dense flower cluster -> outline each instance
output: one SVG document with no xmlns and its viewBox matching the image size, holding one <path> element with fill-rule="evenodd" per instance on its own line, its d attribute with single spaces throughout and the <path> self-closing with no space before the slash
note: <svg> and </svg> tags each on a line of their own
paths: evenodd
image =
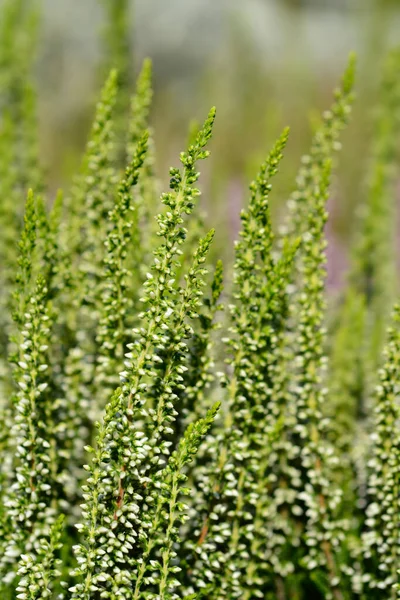
<svg viewBox="0 0 400 600">
<path fill-rule="evenodd" d="M 385 69 L 366 207 L 347 292 L 334 318 L 329 321 L 325 290 L 327 200 L 340 134 L 348 121 L 353 99 L 354 61 L 352 57 L 333 102 L 316 129 L 309 154 L 303 159 L 282 227 L 275 235 L 270 212 L 272 188 L 290 133 L 283 131 L 251 183 L 231 266 L 212 259 L 213 229 L 204 232 L 199 212 L 198 166 L 208 157 L 216 111 L 212 107 L 202 126 L 193 128 L 178 167 L 171 168 L 169 190 L 159 196 L 149 116 L 152 96 L 150 60 L 145 61 L 130 102 L 125 33 L 126 0 L 104 3 L 110 14 L 109 53 L 122 70 L 112 70 L 104 85 L 81 166 L 68 194 L 59 193 L 53 202 L 44 195 L 37 158 L 30 61 L 35 38 L 35 17 L 22 0 L 4 2 L 0 36 L 0 597 L 9 600 L 253 600 L 343 600 L 400 598 L 400 308 L 396 307 L 386 335 L 384 326 L 394 294 L 389 276 L 394 206 L 393 188 L 400 120 L 400 64 L 398 50 L 392 53 Z M 18 29 L 23 17 L 26 28 L 22 38 Z"/>
</svg>

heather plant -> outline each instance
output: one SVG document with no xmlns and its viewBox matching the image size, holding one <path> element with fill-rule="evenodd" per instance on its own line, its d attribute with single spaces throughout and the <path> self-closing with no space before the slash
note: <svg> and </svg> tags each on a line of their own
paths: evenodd
<svg viewBox="0 0 400 600">
<path fill-rule="evenodd" d="M 18 77 L 29 65 L 27 48 L 18 46 L 14 59 L 0 46 L 1 93 L 0 170 L 5 176 L 0 187 L 2 287 L 0 482 L 0 594 L 7 600 L 114 600 L 243 599 L 348 600 L 370 598 L 381 600 L 400 597 L 399 377 L 400 371 L 399 307 L 395 307 L 381 358 L 378 351 L 385 338 L 382 329 L 395 296 L 394 269 L 388 244 L 394 235 L 391 190 L 395 179 L 398 117 L 398 51 L 392 54 L 385 72 L 379 118 L 375 136 L 367 217 L 362 222 L 360 244 L 337 328 L 332 335 L 325 286 L 327 201 L 342 130 L 348 121 L 353 102 L 354 61 L 352 57 L 330 107 L 315 130 L 309 153 L 304 157 L 280 228 L 272 223 L 270 204 L 275 177 L 282 166 L 290 131 L 285 128 L 251 182 L 231 265 L 212 260 L 213 229 L 206 231 L 199 204 L 199 167 L 208 157 L 216 112 L 212 107 L 203 124 L 192 127 L 178 167 L 170 168 L 169 191 L 158 194 L 153 133 L 149 124 L 152 94 L 150 61 L 144 61 L 131 101 L 126 103 L 127 71 L 111 70 L 102 90 L 80 168 L 69 190 L 48 199 L 39 175 L 31 97 Z M 109 41 L 112 60 L 125 66 L 126 2 L 107 3 L 112 15 Z M 20 16 L 31 14 L 23 1 L 5 4 L 4 14 L 16 45 Z M 359 426 L 355 403 L 361 393 L 366 414 L 362 454 L 353 452 Z M 18 80 L 18 107 L 5 98 L 12 82 Z M 387 268 L 394 274 L 387 286 Z"/>
<path fill-rule="evenodd" d="M 347 461 L 348 469 L 342 468 L 340 474 L 349 502 L 354 503 L 358 497 L 361 508 L 366 506 L 367 476 L 365 457 L 370 445 L 369 437 L 373 430 L 373 413 L 375 405 L 374 387 L 378 382 L 378 371 L 382 364 L 386 330 L 389 323 L 391 308 L 396 299 L 397 289 L 396 262 L 396 222 L 397 218 L 396 193 L 400 99 L 399 76 L 400 71 L 399 50 L 394 48 L 389 54 L 384 64 L 374 125 L 374 135 L 370 152 L 369 171 L 364 188 L 365 196 L 359 216 L 359 227 L 355 233 L 347 285 L 342 295 L 338 311 L 333 318 L 335 322 L 330 343 L 331 366 L 330 370 L 331 384 L 330 400 L 327 404 L 327 413 L 334 416 L 334 428 L 331 433 L 335 445 L 341 447 L 342 465 Z"/>
<path fill-rule="evenodd" d="M 13 280 L 17 257 L 16 248 L 22 221 L 24 200 L 29 187 L 41 188 L 41 177 L 38 162 L 36 99 L 32 78 L 33 59 L 37 35 L 37 16 L 35 2 L 27 2 L 23 0 L 7 1 L 2 4 L 0 28 L 0 113 L 1 117 L 0 144 L 2 159 L 0 163 L 0 192 L 2 199 L 0 206 L 1 237 L 0 242 L 0 314 L 1 332 L 0 361 L 5 358 L 10 321 L 10 307 L 7 303 L 8 291 Z M 0 373 L 4 369 L 0 363 Z"/>
<path fill-rule="evenodd" d="M 337 319 L 338 323 L 332 346 L 332 376 L 338 387 L 332 397 L 334 408 L 342 415 L 337 424 L 341 441 L 354 435 L 353 427 L 367 418 L 368 412 L 366 405 L 376 378 L 376 372 L 381 362 L 381 353 L 385 340 L 385 333 L 391 308 L 395 300 L 397 291 L 396 280 L 396 181 L 398 149 L 398 138 L 400 123 L 400 89 L 399 84 L 400 60 L 399 51 L 396 49 L 390 52 L 384 66 L 374 127 L 375 131 L 371 152 L 369 172 L 365 188 L 365 199 L 361 207 L 360 228 L 356 233 L 349 275 L 349 281 Z M 352 352 L 351 348 L 356 338 L 362 341 L 359 352 Z M 349 370 L 349 361 L 355 361 Z"/>
</svg>

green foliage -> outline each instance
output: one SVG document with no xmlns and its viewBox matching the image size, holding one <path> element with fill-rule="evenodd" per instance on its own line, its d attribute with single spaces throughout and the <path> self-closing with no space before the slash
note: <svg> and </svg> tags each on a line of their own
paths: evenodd
<svg viewBox="0 0 400 600">
<path fill-rule="evenodd" d="M 139 141 L 132 162 L 128 167 L 118 190 L 118 197 L 113 209 L 109 214 L 109 219 L 112 226 L 109 230 L 105 244 L 106 250 L 106 255 L 104 259 L 105 274 L 102 292 L 102 309 L 100 314 L 97 340 L 100 344 L 96 381 L 106 389 L 113 386 L 115 382 L 115 376 L 122 367 L 124 350 L 124 344 L 126 339 L 127 287 L 128 271 L 124 266 L 127 253 L 126 247 L 131 240 L 133 215 L 129 217 L 129 212 L 134 213 L 138 208 L 131 205 L 131 198 L 132 190 L 138 181 L 141 169 L 147 149 L 148 134 L 146 132 Z"/>
<path fill-rule="evenodd" d="M 118 80 L 119 94 L 117 100 L 117 107 L 115 120 L 117 156 L 123 167 L 125 161 L 124 150 L 124 144 L 126 120 L 129 107 L 129 99 L 130 89 L 133 82 L 133 49 L 130 35 L 131 29 L 131 10 L 133 3 L 131 0 L 100 0 L 104 7 L 105 18 L 104 39 L 106 48 L 105 63 L 105 69 L 107 73 L 111 68 L 117 68 L 118 72 Z M 138 83 L 140 88 L 140 80 Z"/>
<path fill-rule="evenodd" d="M 380 363 L 380 357 L 385 338 L 385 332 L 389 314 L 397 293 L 395 252 L 396 246 L 396 183 L 398 148 L 398 137 L 400 130 L 400 87 L 399 83 L 400 65 L 400 54 L 397 48 L 389 54 L 384 69 L 380 92 L 380 102 L 377 112 L 366 195 L 361 214 L 361 227 L 354 248 L 349 278 L 348 296 L 359 298 L 354 301 L 365 305 L 363 344 L 363 350 L 366 354 L 365 361 L 370 361 L 371 365 L 359 382 L 361 396 L 361 404 L 365 403 L 371 383 L 369 369 L 375 372 Z M 343 319 L 347 320 L 352 301 L 350 298 L 343 305 Z M 352 335 L 360 335 L 359 325 L 355 325 L 359 330 Z"/>
<path fill-rule="evenodd" d="M 125 119 L 127 103 L 126 2 L 110 3 L 112 58 L 122 71 L 112 70 L 103 88 L 81 167 L 69 191 L 49 203 L 39 183 L 32 112 L 19 73 L 28 74 L 31 33 L 20 43 L 16 24 L 30 12 L 23 2 L 6 3 L 7 40 L 15 46 L 15 57 L 0 45 L 1 94 L 0 173 L 1 240 L 12 240 L 16 248 L 2 241 L 2 313 L 0 409 L 0 594 L 6 600 L 153 600 L 206 599 L 385 600 L 399 597 L 400 543 L 399 431 L 400 309 L 396 307 L 374 395 L 364 381 L 379 363 L 378 352 L 366 351 L 365 339 L 385 322 L 394 291 L 390 245 L 393 219 L 379 206 L 392 204 L 398 118 L 398 52 L 392 55 L 384 80 L 381 113 L 376 133 L 368 212 L 361 236 L 362 246 L 333 343 L 327 331 L 328 308 L 325 296 L 327 202 L 334 156 L 352 105 L 354 65 L 351 59 L 331 109 L 325 113 L 302 165 L 288 205 L 285 227 L 275 236 L 270 210 L 271 190 L 288 141 L 288 129 L 279 137 L 250 186 L 248 205 L 243 209 L 233 265 L 210 264 L 214 230 L 205 232 L 199 213 L 198 164 L 208 157 L 216 109 L 211 109 L 203 125 L 193 127 L 178 167 L 171 168 L 169 190 L 157 199 L 153 137 L 148 125 L 151 101 L 151 63 L 145 60 L 132 99 L 128 125 Z M 355 457 L 352 447 L 359 428 L 360 402 L 372 434 L 363 438 L 363 452 Z M 19 224 L 20 199 L 30 178 L 35 189 L 27 193 L 24 222 Z M 16 81 L 16 105 L 5 98 Z M 26 123 L 24 139 L 19 136 L 22 116 Z M 379 348 L 384 335 L 371 336 Z"/>
<path fill-rule="evenodd" d="M 37 34 L 37 22 L 36 3 L 23 0 L 6 0 L 1 6 L 0 35 L 0 151 L 1 155 L 0 166 L 0 226 L 1 230 L 0 241 L 0 376 L 2 380 L 2 362 L 7 356 L 7 337 L 10 333 L 11 321 L 10 317 L 9 290 L 14 278 L 17 256 L 17 243 L 22 223 L 24 202 L 28 188 L 34 187 L 37 191 L 42 182 L 38 156 L 36 98 L 32 80 L 32 72 Z"/>
<path fill-rule="evenodd" d="M 396 306 L 391 327 L 388 332 L 388 342 L 384 352 L 385 362 L 379 373 L 379 383 L 376 389 L 376 401 L 373 442 L 370 460 L 368 464 L 368 503 L 366 511 L 366 530 L 363 534 L 362 552 L 365 565 L 361 582 L 361 587 L 366 597 L 371 598 L 379 597 L 383 589 L 387 598 L 398 598 L 399 586 L 399 575 L 400 547 L 399 543 L 400 531 L 399 511 L 400 481 L 399 470 L 400 462 L 398 425 L 400 416 L 397 398 L 397 392 L 400 369 L 400 335 L 399 331 L 400 307 Z"/>
<path fill-rule="evenodd" d="M 360 230 L 356 233 L 348 279 L 349 283 L 343 294 L 341 304 L 335 317 L 331 347 L 331 366 L 332 394 L 326 410 L 334 419 L 333 442 L 342 446 L 349 470 L 342 469 L 342 473 L 349 483 L 356 476 L 358 491 L 362 496 L 367 485 L 364 457 L 368 447 L 368 431 L 372 425 L 371 420 L 375 402 L 373 390 L 377 380 L 377 371 L 381 363 L 381 358 L 390 311 L 397 295 L 396 238 L 397 211 L 396 206 L 396 185 L 399 129 L 400 123 L 400 89 L 399 85 L 400 63 L 399 49 L 390 52 L 385 64 L 379 94 L 379 104 L 374 125 L 374 135 L 364 201 L 361 207 Z"/>
<path fill-rule="evenodd" d="M 51 597 L 51 590 L 52 582 L 57 578 L 61 576 L 61 572 L 58 568 L 61 564 L 61 560 L 56 557 L 56 552 L 62 547 L 61 537 L 64 520 L 63 516 L 60 516 L 51 528 L 49 540 L 42 538 L 39 540 L 38 547 L 34 555 L 22 555 L 18 572 L 19 580 L 18 586 L 16 589 L 18 599 L 23 600 L 38 600 Z"/>
<path fill-rule="evenodd" d="M 334 153 L 340 149 L 339 136 L 347 122 L 353 99 L 353 92 L 355 72 L 355 57 L 351 56 L 346 70 L 343 76 L 340 88 L 335 91 L 334 103 L 323 115 L 322 123 L 317 129 L 313 137 L 310 152 L 302 158 L 302 164 L 296 179 L 296 189 L 289 200 L 287 223 L 282 232 L 298 235 L 304 232 L 309 201 L 309 195 L 313 192 L 313 187 L 317 184 L 326 161 L 332 158 Z"/>
</svg>

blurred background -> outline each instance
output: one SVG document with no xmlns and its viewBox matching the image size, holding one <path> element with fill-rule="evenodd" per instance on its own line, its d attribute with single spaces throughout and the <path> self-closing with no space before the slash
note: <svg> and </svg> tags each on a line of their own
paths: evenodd
<svg viewBox="0 0 400 600">
<path fill-rule="evenodd" d="M 217 118 L 211 158 L 202 168 L 203 207 L 208 219 L 220 231 L 219 244 L 226 245 L 226 231 L 234 239 L 238 228 L 240 207 L 245 203 L 248 184 L 280 131 L 288 124 L 291 129 L 290 141 L 273 196 L 273 215 L 277 223 L 288 196 L 293 189 L 301 155 L 306 152 L 321 111 L 328 107 L 350 51 L 356 51 L 358 58 L 357 97 L 351 123 L 344 136 L 330 204 L 329 286 L 339 287 L 346 267 L 346 257 L 351 243 L 357 209 L 365 192 L 376 98 L 385 52 L 400 41 L 400 2 L 393 0 L 48 0 L 42 0 L 39 52 L 36 70 L 39 87 L 40 151 L 50 189 L 69 185 L 85 143 L 96 99 L 107 69 L 124 55 L 126 74 L 132 87 L 143 58 L 149 56 L 153 59 L 155 93 L 152 120 L 155 133 L 158 175 L 163 183 L 168 182 L 168 166 L 177 164 L 178 153 L 185 146 L 192 119 L 202 120 L 212 105 L 217 105 Z M 128 27 L 121 32 L 120 48 L 114 46 L 108 34 L 111 19 L 118 19 L 118 6 L 129 13 Z"/>
</svg>

